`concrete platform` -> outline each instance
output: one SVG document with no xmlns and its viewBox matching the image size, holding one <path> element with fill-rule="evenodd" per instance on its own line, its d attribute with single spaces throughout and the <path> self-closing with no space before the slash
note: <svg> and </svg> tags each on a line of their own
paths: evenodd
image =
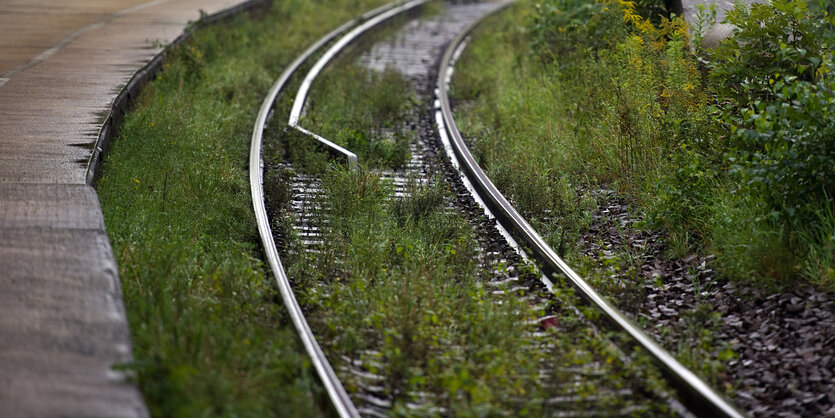
<svg viewBox="0 0 835 418">
<path fill-rule="evenodd" d="M 124 373 L 112 369 L 114 365 L 131 361 L 131 345 L 118 274 L 95 190 L 87 184 L 87 166 L 104 121 L 117 95 L 133 75 L 161 51 L 158 45 L 169 43 L 182 33 L 188 22 L 198 20 L 201 10 L 211 14 L 233 7 L 244 0 L 0 0 L 0 201 L 0 417 L 141 417 L 149 415 L 139 392 Z"/>
</svg>

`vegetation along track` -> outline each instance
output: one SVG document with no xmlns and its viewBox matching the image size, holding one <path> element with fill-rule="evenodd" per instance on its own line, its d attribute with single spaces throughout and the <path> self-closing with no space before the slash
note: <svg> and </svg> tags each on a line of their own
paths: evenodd
<svg viewBox="0 0 835 418">
<path fill-rule="evenodd" d="M 671 26 L 647 22 L 652 16 L 632 2 L 531 0 L 518 2 L 511 11 L 492 18 L 477 30 L 457 63 L 451 91 L 456 120 L 473 152 L 494 183 L 567 263 L 688 367 L 732 399 L 737 407 L 755 416 L 825 416 L 834 412 L 835 392 L 832 378 L 833 304 L 824 282 L 808 278 L 799 260 L 822 253 L 807 241 L 785 241 L 778 233 L 764 232 L 753 209 L 773 210 L 759 202 L 763 195 L 753 190 L 763 184 L 732 170 L 734 160 L 749 149 L 732 140 L 735 125 L 723 117 L 737 111 L 711 112 L 726 99 L 721 89 L 730 82 L 719 71 L 732 67 L 742 79 L 756 80 L 757 66 L 717 58 L 715 50 L 695 54 L 686 39 L 658 34 Z M 756 44 L 744 40 L 761 36 L 761 24 L 778 31 L 788 27 L 769 14 L 786 17 L 795 7 L 803 11 L 804 3 L 775 1 L 761 6 L 737 27 L 746 29 L 726 41 L 723 48 L 765 55 L 784 39 Z M 793 239 L 832 224 L 816 216 L 800 225 L 772 224 Z M 587 20 L 559 20 L 584 3 L 600 7 Z M 745 216 L 724 203 L 728 195 L 752 197 Z M 783 274 L 767 274 L 771 260 L 794 251 L 798 258 L 782 257 L 779 265 L 789 267 Z M 677 16 L 672 22 L 679 34 L 694 33 Z M 814 132 L 824 133 L 828 118 L 815 116 Z M 598 38 L 594 24 L 606 19 L 607 34 Z M 751 236 L 768 236 L 769 249 L 765 250 Z M 825 35 L 804 34 L 806 41 L 824 42 Z M 816 21 L 813 16 L 797 15 L 801 26 Z M 823 178 L 796 172 L 809 181 Z M 699 57 L 710 59 L 710 66 L 698 64 Z M 801 111 L 795 119 L 811 117 Z M 735 14 L 747 16 L 747 7 Z"/>
<path fill-rule="evenodd" d="M 392 411 L 449 414 L 487 412 L 601 415 L 636 413 L 667 414 L 670 407 L 687 415 L 667 393 L 639 351 L 628 356 L 615 349 L 578 310 L 571 291 L 562 282 L 573 284 L 581 296 L 655 361 L 694 414 L 736 416 L 740 414 L 621 315 L 560 260 L 494 188 L 470 157 L 452 118 L 446 93 L 452 57 L 474 21 L 508 3 L 445 3 L 414 1 L 377 10 L 337 29 L 309 49 L 285 70 L 262 105 L 253 133 L 250 163 L 252 193 L 259 229 L 285 304 L 340 415 L 384 415 Z M 382 98 L 405 97 L 407 102 L 374 111 L 389 116 L 391 122 L 368 133 L 357 131 L 351 121 L 337 118 L 327 105 L 334 99 L 334 81 L 347 76 L 360 88 L 364 79 L 383 86 Z M 263 158 L 267 167 L 267 201 L 273 209 L 271 229 L 262 190 L 261 144 L 269 116 L 289 108 L 289 97 L 278 97 L 300 67 L 328 43 L 333 43 L 300 84 L 287 125 L 271 126 L 267 134 L 273 141 Z M 334 64 L 333 74 L 324 76 L 329 87 L 317 92 L 312 83 L 327 64 L 366 31 L 401 13 L 423 5 L 425 18 L 413 13 L 391 39 L 380 33 L 367 50 L 359 46 Z M 302 153 L 287 146 L 317 143 L 348 158 L 349 169 L 324 165 L 312 146 Z M 540 274 L 511 236 L 519 238 L 547 273 L 561 279 L 557 286 Z M 444 45 L 450 42 L 436 76 L 435 65 Z M 412 286 L 430 287 L 440 284 L 437 295 Z M 308 89 L 313 89 L 306 114 L 302 117 Z M 315 329 L 326 348 L 319 347 L 310 328 Z M 279 259 L 279 250 L 284 252 L 289 275 Z M 291 287 L 291 280 L 300 295 L 302 310 Z M 353 30 L 338 41 L 332 40 L 353 26 Z M 274 244 L 273 231 L 277 231 L 281 249 Z M 370 245 L 372 249 L 361 251 L 353 246 Z M 364 304 L 347 298 L 366 298 Z M 440 157 L 445 149 L 450 159 Z M 447 305 L 434 303 L 446 298 Z"/>
</svg>

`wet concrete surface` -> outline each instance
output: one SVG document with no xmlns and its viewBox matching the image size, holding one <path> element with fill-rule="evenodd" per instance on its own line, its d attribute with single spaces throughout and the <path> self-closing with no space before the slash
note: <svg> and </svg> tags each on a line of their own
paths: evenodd
<svg viewBox="0 0 835 418">
<path fill-rule="evenodd" d="M 0 184 L 0 267 L 0 380 L 10 383 L 0 387 L 0 408 L 5 416 L 140 416 L 147 414 L 137 389 L 127 382 L 123 373 L 112 371 L 111 365 L 131 361 L 130 338 L 121 299 L 120 283 L 95 191 L 86 185 Z"/>
<path fill-rule="evenodd" d="M 0 201 L 0 400 L 0 416 L 140 417 L 149 415 L 140 393 L 124 372 L 113 370 L 113 366 L 132 361 L 130 339 L 117 270 L 95 190 L 85 184 L 87 165 L 104 118 L 115 98 L 130 77 L 161 50 L 158 45 L 170 42 L 181 34 L 186 24 L 199 18 L 201 9 L 210 14 L 235 6 L 243 0 L 74 0 L 0 0 Z"/>
<path fill-rule="evenodd" d="M 6 77 L 6 74 L 23 65 L 88 26 L 96 23 L 120 11 L 149 2 L 145 0 L 119 0 L 91 2 L 68 2 L 64 0 L 41 0 L 34 8 L 30 0 L 7 0 L 0 2 L 0 49 L 3 53 L 0 57 L 0 77 Z"/>
<path fill-rule="evenodd" d="M 19 39 L 30 43 L 18 49 L 22 56 L 3 63 L 4 68 L 13 66 L 0 77 L 0 126 L 0 182 L 51 183 L 81 184 L 86 181 L 86 165 L 92 151 L 73 144 L 92 144 L 96 139 L 102 120 L 119 90 L 133 74 L 162 49 L 158 46 L 176 39 L 188 22 L 199 19 L 201 9 L 211 12 L 233 6 L 241 0 L 159 0 L 129 4 L 123 0 L 128 9 L 123 9 L 103 18 L 100 11 L 79 18 L 79 13 L 67 15 L 73 26 L 59 31 L 71 34 L 55 42 L 49 28 L 42 28 L 38 33 Z M 51 6 L 30 2 L 27 7 L 14 9 L 26 16 L 36 15 L 40 9 Z M 15 33 L 33 30 L 4 26 L 3 32 Z M 34 18 L 20 19 L 19 24 L 27 28 L 33 25 Z M 101 2 L 88 1 L 94 10 L 101 10 Z M 10 10 L 11 6 L 0 6 L 0 11 Z M 83 2 L 74 2 L 80 10 Z M 44 24 L 58 17 L 50 16 Z"/>
</svg>

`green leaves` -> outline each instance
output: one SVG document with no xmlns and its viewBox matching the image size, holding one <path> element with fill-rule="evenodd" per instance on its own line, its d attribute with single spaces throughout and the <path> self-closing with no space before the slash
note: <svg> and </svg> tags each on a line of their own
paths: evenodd
<svg viewBox="0 0 835 418">
<path fill-rule="evenodd" d="M 757 3 L 749 7 L 739 4 L 728 12 L 725 22 L 735 26 L 733 36 L 721 42 L 713 56 L 711 79 L 715 82 L 720 95 L 731 99 L 734 105 L 743 107 L 758 99 L 774 99 L 769 86 L 777 76 L 793 76 L 804 81 L 813 82 L 820 77 L 822 65 L 831 58 L 832 36 L 821 36 L 827 24 L 820 15 L 809 16 L 805 0 L 774 0 L 768 3 Z"/>
<path fill-rule="evenodd" d="M 793 77 L 780 78 L 770 86 L 774 101 L 757 101 L 743 112 L 745 125 L 735 133 L 741 148 L 737 155 L 736 167 L 750 185 L 767 197 L 770 203 L 792 221 L 803 220 L 791 218 L 803 217 L 804 208 L 835 193 L 835 98 L 829 85 L 824 81 L 812 83 Z"/>
<path fill-rule="evenodd" d="M 572 51 L 589 48 L 596 49 L 602 48 L 609 44 L 621 34 L 625 32 L 624 27 L 615 10 L 606 9 L 603 2 L 591 0 L 543 0 L 537 4 L 531 27 L 533 49 L 535 54 L 545 61 L 557 61 L 560 56 Z"/>
<path fill-rule="evenodd" d="M 803 208 L 817 203 L 826 192 L 831 194 L 834 186 L 835 143 L 831 139 L 835 131 L 832 120 L 835 116 L 832 88 L 835 84 L 832 57 L 834 43 L 824 12 L 810 13 L 806 2 L 797 0 L 775 0 L 765 4 L 755 4 L 748 8 L 739 5 L 729 12 L 726 21 L 736 26 L 734 36 L 722 42 L 716 51 L 711 76 L 720 99 L 726 99 L 718 105 L 721 120 L 734 130 L 731 143 L 735 149 L 730 153 L 732 172 L 768 201 L 778 217 L 790 223 L 801 222 L 809 211 Z"/>
</svg>

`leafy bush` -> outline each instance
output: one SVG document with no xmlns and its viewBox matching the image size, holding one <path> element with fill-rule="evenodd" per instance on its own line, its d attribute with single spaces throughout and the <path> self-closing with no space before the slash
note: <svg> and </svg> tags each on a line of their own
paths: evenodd
<svg viewBox="0 0 835 418">
<path fill-rule="evenodd" d="M 691 51 L 691 42 L 698 48 L 698 34 L 692 38 L 681 18 L 649 20 L 640 3 L 621 0 L 538 0 L 525 35 L 538 62 L 507 61 L 516 77 L 535 79 L 518 88 L 508 87 L 501 71 L 474 72 L 498 81 L 459 91 L 474 98 L 475 109 L 487 115 L 470 123 L 480 154 L 494 180 L 535 223 L 561 211 L 550 196 L 559 179 L 567 184 L 602 183 L 642 205 L 654 222 L 670 234 L 671 248 L 680 255 L 703 247 L 716 254 L 726 274 L 737 279 L 760 278 L 763 284 L 784 284 L 800 275 L 817 284 L 829 282 L 832 244 L 822 214 L 834 211 L 829 198 L 835 191 L 835 105 L 832 55 L 835 32 L 824 2 L 810 9 L 801 0 L 779 0 L 731 10 L 726 22 L 736 26 L 734 36 L 708 55 L 711 65 L 699 65 Z M 488 85 L 497 85 L 499 101 L 489 104 L 482 96 L 491 95 Z M 553 235 L 562 225 L 540 222 L 545 236 Z M 523 185 L 534 185 L 538 196 L 516 192 Z M 702 24 L 713 16 L 705 8 Z"/>
<path fill-rule="evenodd" d="M 621 191 L 635 196 L 645 193 L 645 185 L 655 183 L 660 174 L 671 172 L 669 156 L 686 143 L 689 150 L 703 152 L 707 141 L 705 105 L 707 100 L 698 66 L 689 51 L 690 40 L 683 19 L 660 17 L 657 25 L 641 15 L 641 4 L 621 0 L 584 1 L 580 0 L 542 0 L 537 3 L 536 13 L 530 24 L 529 36 L 536 56 L 556 59 L 559 63 L 558 71 L 553 71 L 556 80 L 544 79 L 545 88 L 565 93 L 543 95 L 539 100 L 566 102 L 559 116 L 545 106 L 539 108 L 551 113 L 536 115 L 550 121 L 560 117 L 566 119 L 560 138 L 549 139 L 567 145 L 552 148 L 549 153 L 564 156 L 556 158 L 571 161 L 570 166 L 583 177 L 616 186 Z M 543 183 L 535 190 L 547 190 L 552 177 L 546 173 L 556 160 L 551 156 L 544 169 L 535 167 L 526 177 L 539 182 L 503 176 L 503 170 L 494 168 L 491 174 L 518 204 L 526 200 L 514 195 L 514 184 Z M 689 185 L 681 183 L 666 196 L 690 192 Z M 532 217 L 543 208 L 521 204 Z M 712 165 L 717 158 L 701 157 Z M 516 164 L 507 171 L 516 171 L 521 164 Z M 679 219 L 687 215 L 669 213 Z M 500 140 L 490 143 L 502 147 Z"/>
<path fill-rule="evenodd" d="M 744 148 L 737 153 L 735 168 L 749 184 L 761 193 L 775 209 L 792 220 L 804 221 L 802 212 L 809 206 L 817 204 L 835 193 L 835 109 L 835 97 L 832 90 L 835 85 L 835 80 L 810 83 L 790 76 L 776 78 L 769 89 L 774 98 L 771 102 L 757 101 L 744 112 L 744 126 L 751 126 L 737 130 L 737 135 Z"/>
<path fill-rule="evenodd" d="M 634 0 L 635 6 L 638 13 L 655 23 L 659 23 L 669 18 L 671 10 L 670 9 L 670 2 L 663 0 Z"/>
<path fill-rule="evenodd" d="M 547 61 L 555 61 L 571 51 L 597 51 L 614 48 L 616 44 L 630 34 L 635 34 L 653 39 L 658 49 L 662 49 L 665 43 L 662 39 L 676 32 L 684 36 L 684 21 L 680 18 L 670 18 L 666 2 L 662 0 L 542 0 L 537 3 L 533 19 L 530 25 L 533 50 L 536 54 Z"/>
<path fill-rule="evenodd" d="M 808 0 L 809 10 L 819 15 L 829 24 L 824 26 L 825 33 L 830 37 L 835 37 L 835 12 L 835 3 L 830 0 Z"/>
<path fill-rule="evenodd" d="M 733 174 L 738 174 L 745 184 L 765 199 L 773 209 L 772 216 L 791 223 L 803 222 L 810 219 L 815 207 L 835 190 L 833 166 L 835 162 L 835 144 L 832 140 L 835 129 L 835 97 L 832 90 L 835 86 L 832 59 L 835 36 L 832 32 L 825 13 L 809 14 L 806 2 L 798 0 L 775 0 L 766 4 L 755 4 L 748 8 L 738 5 L 728 13 L 727 22 L 736 26 L 733 37 L 722 42 L 716 52 L 711 77 L 721 101 L 718 106 L 720 118 L 734 133 L 731 138 L 734 151 L 730 153 Z"/>
<path fill-rule="evenodd" d="M 810 19 L 806 2 L 802 0 L 774 0 L 768 3 L 759 3 L 748 6 L 738 4 L 727 13 L 725 22 L 735 26 L 733 36 L 721 42 L 714 55 L 711 76 L 715 83 L 720 97 L 730 99 L 730 106 L 745 106 L 757 100 L 773 100 L 775 96 L 771 87 L 777 77 L 793 76 L 802 81 L 813 82 L 827 69 L 824 63 L 831 56 L 833 35 L 826 35 L 828 23 L 819 14 Z"/>
</svg>

